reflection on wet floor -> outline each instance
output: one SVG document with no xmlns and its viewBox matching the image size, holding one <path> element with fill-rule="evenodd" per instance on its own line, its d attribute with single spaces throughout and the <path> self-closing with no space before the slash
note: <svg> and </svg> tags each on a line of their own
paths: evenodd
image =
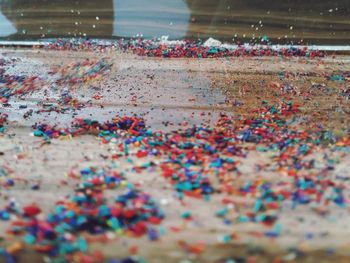
<svg viewBox="0 0 350 263">
<path fill-rule="evenodd" d="M 170 60 L 164 60 L 150 59 L 146 62 L 142 59 L 127 56 L 123 58 L 111 55 L 110 59 L 114 62 L 112 68 L 106 71 L 106 77 L 93 82 L 88 81 L 83 85 L 57 81 L 61 78 L 71 80 L 72 73 L 77 73 L 73 68 L 67 68 L 73 58 L 61 55 L 53 56 L 49 52 L 44 59 L 40 57 L 45 53 L 33 53 L 30 58 L 19 51 L 11 51 L 0 55 L 0 59 L 16 59 L 15 63 L 5 67 L 6 75 L 18 74 L 32 76 L 39 76 L 47 85 L 40 86 L 35 91 L 10 100 L 10 106 L 1 108 L 8 115 L 10 120 L 22 126 L 30 127 L 34 123 L 44 123 L 56 124 L 66 127 L 78 116 L 82 118 L 97 119 L 101 121 L 108 121 L 117 115 L 124 116 L 141 115 L 153 129 L 163 129 L 165 124 L 170 129 L 183 122 L 198 125 L 204 125 L 213 124 L 218 119 L 220 112 L 231 112 L 225 103 L 225 97 L 221 90 L 212 88 L 210 76 L 200 71 L 192 71 L 195 61 L 189 64 L 183 60 L 175 64 Z M 84 105 L 80 108 L 68 107 L 62 113 L 59 102 L 64 92 Z M 93 54 L 86 54 L 81 56 L 72 54 L 74 61 L 83 61 L 87 58 L 94 60 Z M 52 74 L 58 66 L 66 69 L 67 74 L 62 76 L 58 73 Z M 100 95 L 98 99 L 94 99 L 96 94 Z"/>
<path fill-rule="evenodd" d="M 16 33 L 16 29 L 10 21 L 0 12 L 0 37 L 5 37 L 12 34 Z"/>
<path fill-rule="evenodd" d="M 67 0 L 1 0 L 0 5 L 0 37 L 11 39 L 33 39 L 66 36 L 83 36 L 104 38 L 119 37 L 133 37 L 140 35 L 149 38 L 167 35 L 174 39 L 185 38 L 202 38 L 213 37 L 228 40 L 236 39 L 258 41 L 265 35 L 275 42 L 284 42 L 305 40 L 315 44 L 325 43 L 330 44 L 347 44 L 350 39 L 350 2 L 346 0 L 331 1 L 327 0 L 287 1 L 259 0 L 246 1 L 242 0 L 101 0 L 79 0 L 75 1 Z"/>
<path fill-rule="evenodd" d="M 113 0 L 114 12 L 113 35 L 116 36 L 132 37 L 138 35 L 149 37 L 165 35 L 169 35 L 173 38 L 184 38 L 188 29 L 188 23 L 190 16 L 190 12 L 186 3 L 181 0 L 164 0 L 160 1 L 148 0 L 130 0 L 126 1 L 122 0 Z"/>
</svg>

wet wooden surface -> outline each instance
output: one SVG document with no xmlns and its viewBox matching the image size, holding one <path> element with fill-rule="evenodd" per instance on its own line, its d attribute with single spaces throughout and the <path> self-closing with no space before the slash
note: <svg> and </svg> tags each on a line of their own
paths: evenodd
<svg viewBox="0 0 350 263">
<path fill-rule="evenodd" d="M 303 1 L 299 0 L 280 1 L 264 0 L 253 0 L 249 1 L 237 0 L 132 0 L 125 1 L 119 0 L 84 0 L 76 1 L 66 0 L 58 1 L 36 0 L 5 0 L 0 2 L 0 8 L 3 15 L 16 29 L 17 33 L 3 38 L 18 39 L 35 39 L 45 37 L 72 36 L 83 36 L 108 38 L 115 37 L 131 37 L 138 33 L 148 38 L 169 35 L 174 38 L 201 38 L 214 37 L 231 41 L 235 37 L 244 41 L 259 41 L 265 35 L 275 42 L 286 42 L 291 41 L 298 42 L 302 40 L 314 44 L 348 44 L 350 39 L 350 2 L 345 0 L 334 1 L 316 0 Z M 0 25 L 6 23 L 0 19 Z"/>
</svg>

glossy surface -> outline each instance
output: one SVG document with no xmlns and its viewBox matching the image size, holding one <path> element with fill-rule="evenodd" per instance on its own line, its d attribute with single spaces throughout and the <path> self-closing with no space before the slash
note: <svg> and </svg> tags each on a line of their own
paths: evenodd
<svg viewBox="0 0 350 263">
<path fill-rule="evenodd" d="M 275 1 L 271 0 L 132 0 L 80 0 L 76 1 L 68 0 L 0 0 L 0 38 L 15 40 L 21 39 L 30 40 L 42 38 L 78 36 L 105 38 L 131 37 L 140 36 L 147 38 L 159 37 L 163 35 L 168 35 L 173 39 L 192 39 L 213 37 L 230 41 L 234 40 L 253 41 L 257 42 L 265 35 L 275 43 L 282 43 L 291 42 L 298 43 L 302 40 L 312 44 L 348 44 L 350 39 L 350 2 L 346 0 L 333 1 L 317 0 L 304 1 L 300 0 Z"/>
</svg>

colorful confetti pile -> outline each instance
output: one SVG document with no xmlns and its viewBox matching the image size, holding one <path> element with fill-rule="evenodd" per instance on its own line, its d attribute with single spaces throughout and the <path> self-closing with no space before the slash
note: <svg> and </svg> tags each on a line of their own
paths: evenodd
<svg viewBox="0 0 350 263">
<path fill-rule="evenodd" d="M 131 184 L 127 182 L 123 175 L 111 168 L 105 168 L 91 167 L 81 170 L 80 172 L 72 171 L 69 173 L 69 177 L 75 180 L 80 180 L 74 194 L 58 202 L 52 212 L 44 220 L 41 215 L 41 208 L 35 204 L 19 208 L 16 204 L 11 202 L 5 209 L 0 211 L 0 216 L 2 220 L 9 220 L 11 214 L 16 215 L 16 220 L 12 221 L 12 226 L 10 232 L 15 235 L 22 235 L 24 240 L 27 244 L 32 245 L 35 250 L 42 253 L 46 253 L 53 257 L 61 257 L 66 260 L 68 255 L 72 254 L 78 251 L 86 253 L 88 245 L 85 237 L 76 235 L 83 232 L 87 232 L 93 235 L 106 235 L 108 241 L 108 236 L 113 240 L 112 232 L 137 237 L 147 234 L 151 240 L 158 240 L 157 230 L 151 225 L 158 225 L 164 217 L 163 213 L 157 206 L 155 200 L 150 196 L 138 190 Z M 103 196 L 104 189 L 125 189 L 125 193 L 116 196 L 113 204 Z"/>
<path fill-rule="evenodd" d="M 109 122 L 102 123 L 85 119 L 77 119 L 70 128 L 61 129 L 42 124 L 34 125 L 34 135 L 49 140 L 62 137 L 89 134 L 98 136 L 103 144 L 112 144 L 119 149 L 119 155 L 112 158 L 131 155 L 137 158 L 145 158 L 151 156 L 162 156 L 162 161 L 158 164 L 151 162 L 143 168 L 158 167 L 158 172 L 172 184 L 180 200 L 187 196 L 210 200 L 210 196 L 218 192 L 225 193 L 224 204 L 235 204 L 234 209 L 226 207 L 216 212 L 216 216 L 223 219 L 225 224 L 253 222 L 263 224 L 271 228 L 263 234 L 269 237 L 276 237 L 280 235 L 282 226 L 278 223 L 279 211 L 289 202 L 295 208 L 301 205 L 307 205 L 319 215 L 330 212 L 328 207 L 334 204 L 342 208 L 348 207 L 348 202 L 342 182 L 326 178 L 326 171 L 333 168 L 331 160 L 327 160 L 329 166 L 317 170 L 314 160 L 307 158 L 321 148 L 324 141 L 331 142 L 335 150 L 350 146 L 350 139 L 331 136 L 323 130 L 306 131 L 298 129 L 289 119 L 298 112 L 298 106 L 291 102 L 278 105 L 270 105 L 263 101 L 262 107 L 253 112 L 259 116 L 243 119 L 236 119 L 222 115 L 215 128 L 195 127 L 169 133 L 153 132 L 146 128 L 144 120 L 136 117 L 117 117 Z M 138 237 L 147 234 L 151 240 L 158 240 L 157 229 L 151 226 L 160 224 L 165 215 L 161 211 L 149 195 L 138 190 L 128 182 L 123 174 L 112 168 L 91 167 L 78 171 L 73 170 L 68 175 L 70 179 L 79 181 L 74 194 L 57 203 L 52 212 L 43 220 L 40 207 L 34 204 L 21 209 L 11 204 L 1 211 L 1 220 L 9 220 L 11 214 L 16 215 L 16 220 L 12 221 L 11 234 L 23 236 L 25 242 L 33 247 L 37 251 L 47 253 L 51 256 L 67 258 L 76 252 L 87 253 L 89 245 L 85 237 L 75 234 L 85 232 L 94 235 L 105 235 L 110 231 Z M 279 181 L 258 178 L 242 181 L 237 158 L 245 158 L 252 151 L 273 153 L 270 165 L 259 170 L 278 170 L 282 177 Z M 127 188 L 126 193 L 117 196 L 113 204 L 103 196 L 105 189 Z M 235 200 L 241 196 L 253 200 L 250 205 L 239 205 Z M 191 218 L 191 213 L 186 213 L 183 218 Z M 231 239 L 228 235 L 225 239 L 228 243 Z M 141 169 L 135 166 L 135 170 Z"/>
<path fill-rule="evenodd" d="M 5 114 L 1 113 L 0 116 L 0 133 L 3 133 L 5 130 L 5 126 L 8 116 L 9 115 Z"/>
<path fill-rule="evenodd" d="M 84 118 L 77 118 L 69 125 L 51 125 L 44 122 L 36 122 L 32 127 L 34 136 L 43 139 L 43 143 L 35 145 L 42 148 L 58 139 L 70 139 L 84 135 L 94 136 L 108 150 L 100 157 L 110 161 L 109 165 L 90 165 L 83 169 L 75 168 L 67 171 L 68 180 L 75 183 L 74 191 L 53 204 L 48 214 L 38 203 L 20 205 L 12 200 L 0 210 L 0 220 L 10 222 L 8 234 L 12 236 L 11 244 L 0 250 L 1 254 L 7 262 L 15 262 L 18 254 L 26 248 L 42 253 L 56 262 L 102 262 L 106 259 L 101 252 L 91 252 L 90 243 L 114 241 L 120 237 L 146 238 L 153 241 L 161 240 L 164 231 L 163 223 L 167 216 L 159 206 L 169 201 L 157 200 L 138 184 L 130 183 L 130 173 L 142 177 L 151 174 L 162 181 L 165 189 L 171 189 L 175 201 L 184 209 L 188 200 L 195 200 L 204 206 L 214 199 L 220 198 L 220 205 L 216 211 L 212 210 L 207 211 L 208 215 L 221 221 L 226 226 L 232 226 L 232 230 L 219 237 L 220 243 L 229 244 L 238 239 L 237 229 L 247 224 L 256 224 L 260 230 L 247 231 L 248 235 L 273 239 L 280 237 L 285 229 L 281 219 L 285 210 L 296 211 L 301 208 L 320 218 L 333 215 L 336 208 L 348 214 L 350 188 L 345 177 L 329 175 L 335 168 L 334 153 L 350 153 L 350 139 L 347 133 L 337 135 L 319 125 L 307 127 L 300 125 L 300 114 L 303 107 L 295 97 L 308 101 L 312 96 L 313 89 L 324 89 L 322 85 L 315 83 L 303 94 L 297 86 L 286 82 L 295 73 L 280 71 L 277 75 L 281 82 L 271 82 L 267 84 L 269 91 L 284 98 L 277 103 L 260 100 L 261 104 L 250 112 L 232 117 L 222 112 L 215 125 L 197 125 L 191 127 L 186 124 L 181 128 L 171 131 L 151 130 L 140 116 L 117 116 L 106 122 Z M 90 41 L 57 40 L 49 45 L 48 50 L 83 50 L 106 51 L 113 49 L 129 51 L 141 56 L 179 58 L 183 57 L 196 58 L 242 56 L 323 57 L 322 52 L 291 48 L 277 50 L 263 47 L 252 48 L 240 47 L 234 50 L 222 47 L 208 47 L 198 43 L 187 42 L 172 44 L 164 44 L 141 40 L 120 41 L 110 45 L 97 44 Z M 62 113 L 85 108 L 87 104 L 75 99 L 71 92 L 106 76 L 113 66 L 106 59 L 96 60 L 86 60 L 54 69 L 49 73 L 54 80 L 50 85 L 61 87 L 58 101 L 54 103 L 43 101 L 39 103 L 41 109 L 35 113 Z M 27 94 L 41 87 L 42 80 L 37 77 L 13 76 L 0 69 L 0 100 L 5 105 L 12 96 Z M 340 71 L 333 74 L 314 74 L 326 80 L 343 84 L 338 93 L 345 99 L 350 99 L 348 83 L 350 76 L 348 71 Z M 8 166 L 0 165 L 1 188 L 6 189 L 16 188 L 17 180 Z M 178 246 L 190 254 L 201 255 L 205 250 L 205 241 L 192 244 L 179 240 Z M 196 210 L 188 210 L 179 215 L 184 222 L 196 224 Z M 249 160 L 253 154 L 260 163 L 254 163 L 251 171 L 244 173 L 243 160 Z M 8 115 L 0 113 L 0 133 L 5 133 Z M 121 160 L 126 162 L 132 167 L 126 171 L 112 165 Z M 169 226 L 169 234 L 183 231 L 186 227 Z M 31 184 L 31 190 L 40 190 L 40 183 Z M 24 155 L 15 155 L 16 160 L 24 159 Z M 123 262 L 137 262 L 132 258 L 128 258 Z M 8 62 L 0 60 L 0 67 Z M 94 95 L 93 99 L 98 100 L 100 95 Z M 312 239 L 311 233 L 307 238 Z"/>
<path fill-rule="evenodd" d="M 140 39 L 121 40 L 113 41 L 105 41 L 78 39 L 56 39 L 50 42 L 46 48 L 50 50 L 82 50 L 99 52 L 103 52 L 117 50 L 131 52 L 140 56 L 172 58 L 185 58 L 230 57 L 255 56 L 263 56 L 304 57 L 321 57 L 325 56 L 324 52 L 311 50 L 306 47 L 302 48 L 291 47 L 276 49 L 269 46 L 244 46 L 244 45 L 232 47 L 223 45 L 219 46 L 207 46 L 202 42 L 183 41 L 179 42 L 171 43 Z"/>
<path fill-rule="evenodd" d="M 35 125 L 34 135 L 43 137 L 47 140 L 64 136 L 75 136 L 85 134 L 94 134 L 101 138 L 102 143 L 113 142 L 123 155 L 129 155 L 131 149 L 138 145 L 135 156 L 141 158 L 148 156 L 164 156 L 164 161 L 159 165 L 163 176 L 168 179 L 182 198 L 184 193 L 194 196 L 205 196 L 215 193 L 218 189 L 213 188 L 211 181 L 219 180 L 222 190 L 229 192 L 238 192 L 268 190 L 254 187 L 243 190 L 237 186 L 232 177 L 226 178 L 227 174 L 233 174 L 239 177 L 238 162 L 232 157 L 244 157 L 252 150 L 263 152 L 270 151 L 274 153 L 273 163 L 280 172 L 284 172 L 295 180 L 289 187 L 288 194 L 280 194 L 279 201 L 293 198 L 296 204 L 306 204 L 315 201 L 321 204 L 327 204 L 332 200 L 340 206 L 345 205 L 345 199 L 337 185 L 333 183 L 330 185 L 320 177 L 324 170 L 315 173 L 313 161 L 304 160 L 321 146 L 324 141 L 334 141 L 334 145 L 348 146 L 346 138 L 329 138 L 330 134 L 323 130 L 306 131 L 298 129 L 285 119 L 298 112 L 298 106 L 290 102 L 279 105 L 269 105 L 263 101 L 263 107 L 255 111 L 259 113 L 260 117 L 236 120 L 223 115 L 214 129 L 198 127 L 171 133 L 153 132 L 146 129 L 144 121 L 135 117 L 116 117 L 113 121 L 102 124 L 96 121 L 78 119 L 73 123 L 72 128 L 60 129 L 45 125 Z M 322 194 L 329 186 L 337 193 L 322 200 Z M 322 187 L 317 190 L 305 190 L 304 187 Z M 304 175 L 305 171 L 314 172 L 314 176 Z M 304 184 L 300 182 L 300 176 L 310 183 Z M 265 187 L 272 186 L 267 183 Z"/>
<path fill-rule="evenodd" d="M 65 85 L 71 87 L 78 85 L 86 84 L 87 83 L 102 77 L 105 73 L 111 69 L 112 64 L 107 63 L 104 59 L 95 61 L 93 60 L 86 60 L 83 62 L 73 63 L 60 68 L 50 73 L 52 74 L 56 74 L 60 76 L 56 81 L 56 84 L 61 85 Z"/>
<path fill-rule="evenodd" d="M 6 74 L 6 70 L 4 68 L 0 68 L 0 102 L 2 103 L 6 103 L 12 96 L 19 95 L 23 95 L 32 92 L 42 86 L 42 82 L 40 78 L 37 76 L 22 76 L 12 75 Z"/>
</svg>

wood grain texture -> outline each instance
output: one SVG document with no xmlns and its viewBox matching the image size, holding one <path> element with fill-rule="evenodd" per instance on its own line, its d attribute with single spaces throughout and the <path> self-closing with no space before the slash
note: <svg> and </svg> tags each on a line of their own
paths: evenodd
<svg viewBox="0 0 350 263">
<path fill-rule="evenodd" d="M 254 39 L 258 41 L 266 34 L 274 43 L 297 42 L 301 40 L 314 44 L 348 44 L 350 40 L 350 1 L 346 0 L 329 1 L 325 0 L 288 0 L 284 1 L 264 0 L 147 0 L 129 0 L 120 5 L 121 0 L 80 0 L 76 1 L 66 0 L 55 1 L 41 0 L 1 0 L 0 5 L 1 11 L 16 28 L 18 32 L 9 38 L 14 39 L 36 39 L 42 37 L 75 36 L 81 36 L 85 34 L 91 37 L 101 37 L 105 38 L 118 37 L 128 37 L 133 36 L 124 33 L 120 35 L 113 33 L 116 26 L 123 28 L 122 32 L 132 32 L 139 28 L 139 33 L 148 32 L 144 37 L 151 38 L 166 34 L 180 38 L 175 32 L 185 25 L 185 34 L 181 34 L 181 38 L 202 38 L 213 37 L 231 41 L 233 37 L 246 41 Z M 131 10 L 125 8 L 129 3 Z M 123 21 L 117 19 L 121 14 Z M 96 17 L 100 18 L 96 22 Z"/>
</svg>

